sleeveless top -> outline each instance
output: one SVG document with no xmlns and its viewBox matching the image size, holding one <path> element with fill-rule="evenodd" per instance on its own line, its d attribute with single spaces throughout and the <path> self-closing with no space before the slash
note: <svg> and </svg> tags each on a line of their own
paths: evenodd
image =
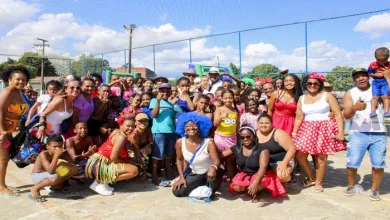
<svg viewBox="0 0 390 220">
<path fill-rule="evenodd" d="M 232 113 L 229 113 L 227 118 L 222 118 L 221 122 L 217 128 L 216 131 L 218 134 L 227 135 L 236 135 L 237 131 L 236 129 L 237 127 L 238 113 L 236 112 Z"/>
<path fill-rule="evenodd" d="M 191 109 L 190 109 L 186 100 L 181 100 L 183 99 L 178 98 L 176 105 L 180 107 L 181 108 L 183 112 L 191 112 Z"/>
<path fill-rule="evenodd" d="M 119 134 L 125 135 L 124 133 L 118 130 L 116 130 L 116 132 L 112 134 L 111 135 L 103 145 L 98 149 L 98 153 L 109 159 L 113 148 L 114 146 L 111 139 L 117 135 L 121 135 Z M 130 159 L 129 158 L 128 155 L 127 148 L 125 145 L 122 149 L 122 150 L 120 153 L 120 158 L 126 160 Z"/>
<path fill-rule="evenodd" d="M 205 174 L 209 169 L 212 164 L 212 163 L 207 147 L 210 140 L 211 139 L 204 139 L 204 141 L 197 153 L 190 167 L 192 171 L 192 173 L 197 174 Z M 186 162 L 187 160 L 188 164 L 193 156 L 193 153 L 188 151 L 186 145 L 186 138 L 183 137 L 182 140 L 182 146 L 181 146 L 184 159 Z"/>
<path fill-rule="evenodd" d="M 310 104 L 306 104 L 304 103 L 305 97 L 307 95 L 303 95 L 301 103 L 302 107 L 302 112 L 303 112 L 305 116 L 304 120 L 307 121 L 312 121 L 329 120 L 329 116 L 330 110 L 329 104 L 326 100 L 326 92 L 323 92 L 323 94 L 320 100 L 314 103 Z"/>
<path fill-rule="evenodd" d="M 87 122 L 94 111 L 94 103 L 91 96 L 89 101 L 85 99 L 84 95 L 81 94 L 74 100 L 73 105 L 73 106 L 79 109 L 79 121 L 82 122 Z"/>
<path fill-rule="evenodd" d="M 361 91 L 359 88 L 355 87 L 349 90 L 351 95 L 353 103 L 354 104 L 361 99 L 363 101 L 366 103 L 366 108 L 361 111 L 356 111 L 351 121 L 351 126 L 349 130 L 351 132 L 386 132 L 387 130 L 385 126 L 384 117 L 384 113 L 383 104 L 378 104 L 376 111 L 378 117 L 371 118 L 369 115 L 371 111 L 372 89 L 371 87 L 365 91 Z"/>
<path fill-rule="evenodd" d="M 279 161 L 283 161 L 284 158 L 287 152 L 286 151 L 277 141 L 276 143 L 274 136 L 277 129 L 273 129 L 272 134 L 270 138 L 267 142 L 263 143 L 259 143 L 259 146 L 269 150 L 270 154 L 270 164 L 273 164 L 278 162 Z"/>
<path fill-rule="evenodd" d="M 20 94 L 25 103 L 13 103 L 11 100 L 11 102 L 8 106 L 7 110 L 8 112 L 16 115 L 21 117 L 29 111 L 29 106 L 27 102 L 28 98 L 22 94 L 22 92 L 20 92 Z"/>
<path fill-rule="evenodd" d="M 238 144 L 229 149 L 233 152 L 235 158 L 236 164 L 240 171 L 250 175 L 256 174 L 260 168 L 259 163 L 260 154 L 265 148 L 258 145 L 258 144 L 252 149 L 252 153 L 248 156 L 243 155 L 243 147 Z M 269 166 L 267 166 L 267 169 L 269 169 Z"/>
<path fill-rule="evenodd" d="M 65 111 L 55 111 L 46 116 L 46 121 L 47 125 L 46 132 L 48 135 L 59 134 L 61 133 L 61 123 L 65 120 L 71 117 L 73 113 L 73 108 L 71 108 L 71 112 L 69 114 L 67 107 L 66 101 L 64 98 L 64 107 Z"/>
<path fill-rule="evenodd" d="M 291 116 L 295 117 L 295 113 L 297 108 L 297 105 L 295 101 L 290 103 L 286 104 L 280 100 L 278 98 L 275 103 L 275 112 L 280 116 Z"/>
</svg>

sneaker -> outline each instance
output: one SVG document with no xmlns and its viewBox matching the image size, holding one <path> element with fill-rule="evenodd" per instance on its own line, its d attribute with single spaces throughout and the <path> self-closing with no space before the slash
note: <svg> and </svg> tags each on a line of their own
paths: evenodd
<svg viewBox="0 0 390 220">
<path fill-rule="evenodd" d="M 377 191 L 371 191 L 371 193 L 369 197 L 370 200 L 373 201 L 380 201 L 381 199 L 379 193 L 379 191 L 375 190 Z"/>
<path fill-rule="evenodd" d="M 348 186 L 346 190 L 344 191 L 343 192 L 344 195 L 350 197 L 348 196 L 352 196 L 357 193 L 356 192 L 354 185 L 353 187 L 349 186 Z"/>
<path fill-rule="evenodd" d="M 114 188 L 109 186 L 108 184 L 104 184 L 105 189 L 107 189 L 109 191 L 114 191 Z"/>
<path fill-rule="evenodd" d="M 113 195 L 112 191 L 107 190 L 104 186 L 104 184 L 98 184 L 97 180 L 96 180 L 90 185 L 90 189 L 100 194 L 101 195 L 105 196 L 109 196 Z"/>
<path fill-rule="evenodd" d="M 390 112 L 384 112 L 384 117 L 389 118 L 390 116 Z"/>
<path fill-rule="evenodd" d="M 377 116 L 376 112 L 371 112 L 370 115 L 371 119 L 372 118 Z"/>
</svg>

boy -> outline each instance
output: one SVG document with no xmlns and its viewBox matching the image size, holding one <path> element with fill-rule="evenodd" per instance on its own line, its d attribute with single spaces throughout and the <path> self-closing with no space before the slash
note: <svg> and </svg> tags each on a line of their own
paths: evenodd
<svg viewBox="0 0 390 220">
<path fill-rule="evenodd" d="M 109 98 L 110 94 L 110 87 L 107 85 L 102 85 L 98 90 L 98 96 L 94 98 L 93 97 L 93 101 L 95 109 L 91 116 L 87 122 L 88 131 L 88 135 L 92 137 L 94 139 L 94 143 L 96 143 L 96 140 L 99 135 L 99 130 L 105 121 L 107 119 L 110 107 L 110 102 Z"/>
<path fill-rule="evenodd" d="M 169 180 L 173 180 L 173 175 L 171 163 L 176 139 L 177 136 L 175 132 L 175 116 L 177 112 L 181 112 L 180 107 L 176 106 L 167 100 L 171 95 L 171 85 L 168 83 L 161 83 L 158 88 L 158 93 L 157 97 L 152 100 L 149 107 L 152 113 L 153 118 L 152 133 L 154 143 L 154 147 L 152 153 L 152 182 L 158 186 L 158 173 L 159 165 L 160 161 L 164 160 L 164 164 L 166 172 L 166 175 Z"/>
<path fill-rule="evenodd" d="M 383 71 L 390 68 L 390 63 L 388 62 L 389 56 L 389 49 L 385 47 L 381 47 L 375 50 L 375 55 L 376 61 L 371 63 L 368 68 L 368 73 L 371 78 L 373 78 L 372 83 L 372 94 L 373 96 L 371 106 L 371 110 L 370 117 L 376 117 L 376 110 L 379 99 L 380 96 L 383 102 L 384 112 L 384 117 L 390 117 L 389 106 L 389 102 L 388 98 L 389 88 L 386 80 L 383 75 Z"/>
<path fill-rule="evenodd" d="M 89 157 L 94 154 L 97 150 L 96 144 L 94 145 L 91 137 L 87 136 L 88 132 L 87 124 L 84 122 L 78 122 L 75 126 L 74 132 L 76 135 L 66 140 L 66 148 L 71 159 L 76 165 L 78 169 L 77 175 L 73 178 L 84 178 L 84 171 L 85 165 Z"/>
<path fill-rule="evenodd" d="M 55 80 L 50 80 L 46 85 L 46 94 L 39 96 L 37 100 L 33 106 L 31 108 L 28 114 L 27 120 L 25 124 L 27 126 L 30 121 L 32 117 L 37 111 L 38 107 L 39 108 L 38 113 L 39 113 L 43 112 L 53 98 L 61 89 L 61 87 L 62 87 L 60 82 Z"/>
<path fill-rule="evenodd" d="M 31 180 L 34 185 L 31 189 L 31 195 L 28 196 L 30 199 L 36 202 L 45 202 L 46 200 L 40 196 L 40 190 L 45 187 L 50 186 L 52 190 L 61 190 L 62 184 L 68 179 L 77 173 L 77 168 L 73 165 L 69 163 L 65 162 L 59 162 L 62 160 L 60 158 L 66 150 L 63 149 L 63 138 L 59 135 L 52 135 L 47 138 L 47 150 L 41 152 L 38 156 L 35 163 L 31 176 Z"/>
</svg>

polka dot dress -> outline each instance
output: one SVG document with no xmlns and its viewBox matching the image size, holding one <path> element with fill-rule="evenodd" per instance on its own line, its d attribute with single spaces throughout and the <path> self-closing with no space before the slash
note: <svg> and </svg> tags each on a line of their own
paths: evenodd
<svg viewBox="0 0 390 220">
<path fill-rule="evenodd" d="M 301 126 L 293 140 L 297 150 L 306 153 L 313 155 L 323 154 L 328 155 L 337 152 L 346 150 L 346 146 L 344 142 L 331 138 L 338 134 L 337 124 L 335 120 L 320 120 L 318 121 L 304 121 Z"/>
</svg>

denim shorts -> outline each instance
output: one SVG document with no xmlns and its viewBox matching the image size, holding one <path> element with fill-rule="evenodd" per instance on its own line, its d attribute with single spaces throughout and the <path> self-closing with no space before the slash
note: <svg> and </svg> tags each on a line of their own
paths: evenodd
<svg viewBox="0 0 390 220">
<path fill-rule="evenodd" d="M 152 152 L 152 158 L 155 159 L 162 160 L 164 156 L 168 158 L 172 158 L 174 151 L 177 138 L 177 135 L 174 133 L 154 133 L 153 136 L 153 140 L 154 144 Z"/>
<path fill-rule="evenodd" d="M 372 167 L 377 168 L 387 168 L 385 161 L 387 146 L 387 140 L 386 133 L 380 132 L 355 132 L 349 134 L 349 142 L 347 146 L 347 161 L 346 166 L 352 168 L 359 168 L 362 162 L 364 156 L 367 150 L 369 153 L 370 159 Z"/>
</svg>

